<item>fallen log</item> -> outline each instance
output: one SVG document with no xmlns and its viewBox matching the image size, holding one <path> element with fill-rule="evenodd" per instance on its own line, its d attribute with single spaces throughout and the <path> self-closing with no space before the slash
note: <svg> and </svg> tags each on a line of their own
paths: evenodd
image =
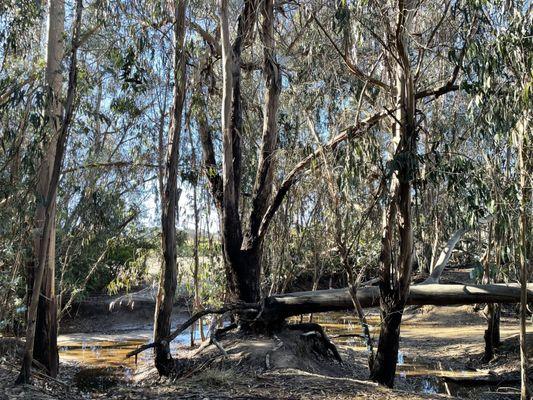
<svg viewBox="0 0 533 400">
<path fill-rule="evenodd" d="M 250 323 L 269 331 L 280 327 L 285 319 L 292 316 L 303 314 L 345 310 L 352 309 L 354 305 L 348 288 L 288 293 L 271 296 L 264 299 L 263 304 L 248 303 L 228 304 L 219 309 L 207 309 L 196 313 L 177 328 L 165 340 L 165 345 L 169 343 L 201 317 L 210 314 L 223 314 L 227 312 L 246 313 Z M 411 286 L 407 301 L 407 305 L 458 305 L 482 303 L 520 303 L 520 286 L 515 284 L 466 285 L 458 284 L 421 284 Z M 357 290 L 357 297 L 362 307 L 366 308 L 379 306 L 379 286 L 362 287 Z M 128 353 L 125 358 L 135 356 L 144 351 L 162 344 L 153 342 L 142 346 Z M 528 285 L 528 294 L 533 297 L 533 283 Z"/>
<path fill-rule="evenodd" d="M 408 305 L 458 305 L 482 303 L 520 303 L 520 286 L 516 284 L 466 285 L 452 284 L 424 284 L 411 286 L 407 302 Z M 267 320 L 280 320 L 293 316 L 303 314 L 347 310 L 353 308 L 353 303 L 348 288 L 344 289 L 333 289 L 290 293 L 272 296 L 265 299 L 261 317 Z M 379 306 L 379 287 L 364 287 L 357 290 L 357 297 L 363 308 Z M 533 284 L 528 284 L 528 295 L 533 297 Z"/>
</svg>

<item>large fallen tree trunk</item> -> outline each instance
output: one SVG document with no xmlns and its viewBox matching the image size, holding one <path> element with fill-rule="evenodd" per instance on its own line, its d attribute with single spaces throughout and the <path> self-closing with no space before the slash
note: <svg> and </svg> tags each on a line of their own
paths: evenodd
<svg viewBox="0 0 533 400">
<path fill-rule="evenodd" d="M 468 285 L 425 284 L 412 286 L 411 285 L 407 301 L 407 305 L 457 305 L 483 303 L 520 303 L 520 286 L 515 284 Z M 309 313 L 335 311 L 351 309 L 353 305 L 348 288 L 344 289 L 336 289 L 300 292 L 272 296 L 265 299 L 264 307 L 261 317 L 266 320 L 281 320 L 291 316 Z M 366 308 L 379 306 L 379 287 L 364 287 L 357 290 L 357 297 L 362 307 Z M 528 284 L 529 295 L 533 295 L 533 284 Z"/>
<path fill-rule="evenodd" d="M 200 318 L 210 314 L 224 314 L 230 312 L 245 314 L 247 321 L 252 322 L 250 326 L 256 326 L 258 333 L 262 330 L 272 331 L 283 326 L 283 320 L 289 317 L 302 314 L 345 310 L 352 309 L 354 305 L 348 288 L 289 293 L 267 297 L 262 304 L 256 303 L 239 303 L 226 305 L 219 309 L 208 309 L 199 311 L 178 327 L 165 339 L 165 343 L 170 343 L 181 333 Z M 520 303 L 520 286 L 515 284 L 468 285 L 424 284 L 411 286 L 407 300 L 407 305 L 457 305 L 483 303 Z M 379 287 L 362 287 L 357 290 L 357 298 L 363 308 L 375 307 L 379 306 Z M 127 354 L 127 358 L 135 356 L 144 351 L 157 346 L 159 342 L 154 342 L 139 347 Z M 528 285 L 528 294 L 533 297 L 533 283 Z"/>
</svg>

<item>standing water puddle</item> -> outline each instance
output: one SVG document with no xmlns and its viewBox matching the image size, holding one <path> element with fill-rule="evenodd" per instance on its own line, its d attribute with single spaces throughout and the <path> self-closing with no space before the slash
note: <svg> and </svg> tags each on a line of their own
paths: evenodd
<svg viewBox="0 0 533 400">
<path fill-rule="evenodd" d="M 136 371 L 142 367 L 153 365 L 153 352 L 148 350 L 141 353 L 136 357 L 126 358 L 127 354 L 142 345 L 150 342 L 152 337 L 152 330 L 138 330 L 125 333 L 113 334 L 86 334 L 80 333 L 60 336 L 58 342 L 60 360 L 79 365 L 81 369 L 77 372 L 74 378 L 77 387 L 84 392 L 102 392 L 119 384 L 126 384 L 131 381 Z M 190 344 L 190 329 L 175 338 L 171 346 L 171 352 L 175 353 L 178 347 Z M 199 340 L 199 331 L 195 331 L 195 340 Z"/>
</svg>

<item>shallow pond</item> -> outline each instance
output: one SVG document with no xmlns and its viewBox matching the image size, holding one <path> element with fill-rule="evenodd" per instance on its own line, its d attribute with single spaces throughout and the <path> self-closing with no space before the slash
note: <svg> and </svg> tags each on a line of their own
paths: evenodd
<svg viewBox="0 0 533 400">
<path fill-rule="evenodd" d="M 126 358 L 128 353 L 142 345 L 151 342 L 152 330 L 140 329 L 119 333 L 105 334 L 81 333 L 62 335 L 58 338 L 58 344 L 60 359 L 80 367 L 74 378 L 78 388 L 83 391 L 104 391 L 115 385 L 130 382 L 137 369 L 153 363 L 153 352 L 148 350 L 141 353 L 136 357 Z M 191 331 L 187 330 L 176 338 L 171 345 L 171 350 L 174 354 L 180 346 L 190 345 Z M 198 327 L 194 332 L 195 342 L 201 341 Z"/>
<path fill-rule="evenodd" d="M 108 334 L 80 333 L 59 336 L 58 344 L 61 360 L 80 365 L 80 369 L 75 378 L 77 387 L 83 391 L 104 391 L 117 384 L 127 384 L 132 378 L 138 368 L 153 364 L 153 351 L 146 351 L 138 355 L 138 359 L 132 358 L 126 359 L 126 354 L 139 346 L 151 342 L 152 331 L 145 326 L 140 329 Z M 453 371 L 443 368 L 440 363 L 429 364 L 423 360 L 400 352 L 398 357 L 397 380 L 406 384 L 412 389 L 422 393 L 440 393 L 458 395 L 458 388 L 446 383 L 444 377 L 479 377 L 481 373 L 474 371 Z M 344 313 L 327 313 L 314 318 L 313 321 L 320 323 L 335 343 L 363 352 L 367 351 L 362 334 L 361 324 L 355 316 Z M 416 326 L 407 322 L 402 327 L 402 336 L 427 338 L 428 328 L 418 322 Z M 177 348 L 190 345 L 191 333 L 189 329 L 172 342 L 171 351 L 175 353 Z M 378 315 L 369 315 L 367 319 L 371 336 L 377 341 L 380 323 Z M 437 334 L 451 334 L 445 326 Z M 198 328 L 194 333 L 196 343 L 200 342 Z M 468 331 L 468 335 L 477 334 L 477 329 L 472 332 L 473 325 Z M 431 332 L 431 336 L 435 337 L 436 332 Z M 292 322 L 300 322 L 295 317 Z M 457 336 L 457 326 L 453 330 Z"/>
</svg>

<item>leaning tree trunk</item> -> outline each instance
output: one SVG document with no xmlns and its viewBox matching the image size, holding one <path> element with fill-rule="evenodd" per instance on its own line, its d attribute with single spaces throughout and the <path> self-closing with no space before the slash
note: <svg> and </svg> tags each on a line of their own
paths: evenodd
<svg viewBox="0 0 533 400">
<path fill-rule="evenodd" d="M 28 278 L 28 288 L 30 293 L 35 281 L 38 266 L 37 262 L 41 249 L 41 236 L 45 224 L 46 212 L 46 203 L 55 158 L 58 135 L 61 128 L 62 107 L 60 99 L 62 82 L 61 65 L 64 53 L 63 37 L 64 33 L 64 1 L 50 1 L 48 15 L 45 81 L 48 93 L 47 107 L 46 111 L 48 139 L 45 145 L 43 157 L 38 173 L 38 178 L 36 190 L 36 208 L 34 222 L 33 253 L 35 261 L 31 263 Z M 49 218 L 51 219 L 51 234 L 47 243 L 43 243 L 46 248 L 47 255 L 44 267 L 41 290 L 37 312 L 36 329 L 33 357 L 47 368 L 49 375 L 53 377 L 57 376 L 59 359 L 57 349 L 57 308 L 55 292 L 55 219 L 56 209 L 55 197 L 52 201 Z"/>
<path fill-rule="evenodd" d="M 184 43 L 185 33 L 185 22 L 186 0 L 174 0 L 174 87 L 171 126 L 168 144 L 165 174 L 166 178 L 162 201 L 163 205 L 161 221 L 162 225 L 162 234 L 163 260 L 159 290 L 155 312 L 154 341 L 159 344 L 155 349 L 155 365 L 160 375 L 168 376 L 172 372 L 174 364 L 171 356 L 169 343 L 166 339 L 170 334 L 172 309 L 177 285 L 176 236 L 176 208 L 178 201 L 177 177 L 178 173 L 179 149 L 181 134 L 182 115 L 185 97 L 185 82 L 186 64 Z"/>
<path fill-rule="evenodd" d="M 55 208 L 57 191 L 68 134 L 68 130 L 73 114 L 77 82 L 77 51 L 79 43 L 83 5 L 81 0 L 77 0 L 75 18 L 73 25 L 73 30 L 67 95 L 65 105 L 64 117 L 56 119 L 58 128 L 55 146 L 52 171 L 45 199 L 44 221 L 40 238 L 39 253 L 35 270 L 30 306 L 29 305 L 25 348 L 20 372 L 15 383 L 29 383 L 31 375 L 31 366 L 33 360 L 37 321 L 37 314 L 43 279 L 50 250 L 50 241 L 55 232 Z M 55 4 L 52 0 L 51 5 L 51 12 L 57 10 L 53 7 L 59 7 L 59 11 L 64 10 L 64 4 L 61 0 Z M 57 348 L 48 349 L 48 353 L 57 352 Z"/>
<path fill-rule="evenodd" d="M 416 154 L 415 99 L 414 85 L 407 47 L 407 30 L 413 15 L 412 9 L 415 4 L 399 2 L 400 7 L 397 24 L 396 48 L 398 55 L 398 62 L 395 72 L 396 85 L 395 89 L 397 110 L 394 122 L 394 140 L 397 145 L 394 161 L 397 166 L 392 178 L 390 190 L 391 196 L 386 218 L 380 260 L 380 305 L 382 322 L 377 351 L 371 371 L 371 379 L 389 387 L 393 387 L 399 347 L 400 328 L 403 312 L 407 299 L 411 277 L 413 253 L 413 235 L 411 201 L 412 180 L 415 174 Z M 394 226 L 396 224 L 399 250 L 397 257 L 393 257 L 394 251 Z"/>
<path fill-rule="evenodd" d="M 460 240 L 463 235 L 469 230 L 465 228 L 461 228 L 456 230 L 450 238 L 441 252 L 438 259 L 434 265 L 430 265 L 431 272 L 429 277 L 423 282 L 427 284 L 435 283 L 439 283 L 441 275 L 446 267 L 455 247 Z"/>
</svg>

